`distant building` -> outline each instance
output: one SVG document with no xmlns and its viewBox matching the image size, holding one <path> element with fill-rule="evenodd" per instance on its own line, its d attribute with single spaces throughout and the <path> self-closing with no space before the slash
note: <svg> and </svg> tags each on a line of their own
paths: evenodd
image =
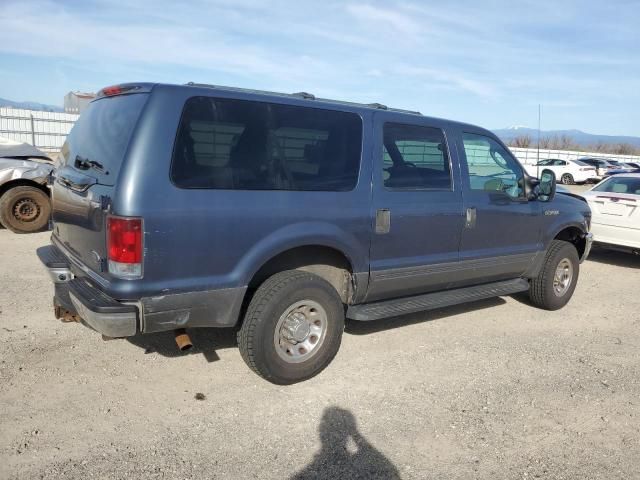
<svg viewBox="0 0 640 480">
<path fill-rule="evenodd" d="M 89 103 L 96 95 L 92 93 L 74 92 L 69 92 L 64 98 L 64 113 L 80 114 L 87 107 Z"/>
</svg>

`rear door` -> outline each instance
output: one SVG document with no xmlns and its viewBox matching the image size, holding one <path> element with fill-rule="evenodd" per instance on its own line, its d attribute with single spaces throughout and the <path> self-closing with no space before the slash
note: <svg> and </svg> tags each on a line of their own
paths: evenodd
<svg viewBox="0 0 640 480">
<path fill-rule="evenodd" d="M 370 280 L 367 301 L 415 294 L 449 287 L 452 273 L 458 267 L 458 251 L 463 221 L 461 192 L 455 150 L 450 150 L 443 127 L 421 117 L 411 118 L 381 113 L 374 115 L 373 204 L 375 223 L 370 255 Z"/>
<path fill-rule="evenodd" d="M 527 200 L 524 189 L 524 175 L 522 167 L 508 150 L 494 138 L 482 131 L 475 131 L 470 128 L 458 134 L 458 147 L 464 154 L 461 166 L 465 215 L 466 219 L 460 248 L 461 276 L 470 283 L 483 283 L 502 279 L 515 278 L 523 274 L 531 264 L 536 255 L 543 249 L 542 238 L 541 207 L 539 202 Z"/>
<path fill-rule="evenodd" d="M 106 257 L 105 212 L 112 198 L 121 166 L 125 158 L 130 139 L 148 95 L 144 93 L 137 93 L 101 98 L 93 101 L 80 117 L 69 134 L 61 150 L 62 163 L 56 171 L 56 178 L 52 191 L 52 213 L 54 224 L 53 241 L 90 269 L 101 273 L 104 269 L 103 261 Z"/>
</svg>

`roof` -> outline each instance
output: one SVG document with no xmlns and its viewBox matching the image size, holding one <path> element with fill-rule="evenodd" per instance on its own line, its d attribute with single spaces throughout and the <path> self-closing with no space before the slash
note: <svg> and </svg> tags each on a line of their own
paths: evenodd
<svg viewBox="0 0 640 480">
<path fill-rule="evenodd" d="M 76 92 L 69 92 L 68 95 L 71 94 L 81 98 L 88 98 L 92 99 L 96 97 L 96 95 L 92 93 Z"/>
<path fill-rule="evenodd" d="M 222 86 L 210 84 L 202 84 L 190 82 L 185 85 L 189 86 L 222 90 L 252 94 L 257 94 L 273 96 L 282 96 L 295 98 L 312 101 L 316 101 L 324 103 L 329 103 L 354 106 L 361 108 L 368 108 L 380 110 L 387 110 L 417 115 L 422 115 L 419 111 L 415 111 L 386 107 L 388 106 L 378 103 L 367 103 L 369 104 L 321 98 L 316 98 L 316 96 L 308 92 L 286 93 L 266 91 L 233 87 Z"/>
<path fill-rule="evenodd" d="M 417 116 L 437 122 L 444 122 L 457 125 L 462 128 L 469 127 L 483 132 L 490 136 L 495 137 L 493 133 L 486 129 L 478 126 L 463 122 L 423 115 L 422 112 L 389 107 L 380 103 L 361 103 L 315 97 L 312 93 L 305 92 L 289 93 L 275 92 L 259 90 L 199 83 L 190 82 L 184 85 L 165 85 L 173 87 L 188 87 L 204 89 L 212 89 L 226 92 L 265 96 L 275 98 L 284 98 L 318 104 L 333 105 L 339 107 L 350 107 L 355 109 L 370 110 L 400 114 L 414 117 Z"/>
</svg>

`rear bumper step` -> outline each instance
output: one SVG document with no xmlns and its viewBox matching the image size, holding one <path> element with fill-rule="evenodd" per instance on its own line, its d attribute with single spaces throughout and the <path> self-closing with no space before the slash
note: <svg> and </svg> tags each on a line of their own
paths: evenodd
<svg viewBox="0 0 640 480">
<path fill-rule="evenodd" d="M 347 311 L 347 317 L 353 320 L 363 321 L 376 320 L 440 308 L 505 295 L 509 295 L 528 290 L 529 282 L 524 279 L 515 279 L 476 286 L 397 299 L 350 306 Z"/>
<path fill-rule="evenodd" d="M 116 338 L 136 335 L 137 330 L 137 308 L 133 305 L 124 304 L 112 298 L 82 278 L 77 278 L 68 282 L 70 300 L 78 314 L 89 326 L 106 336 Z"/>
<path fill-rule="evenodd" d="M 137 333 L 138 325 L 138 310 L 135 305 L 127 304 L 117 301 L 96 287 L 85 278 L 80 277 L 74 278 L 69 261 L 61 251 L 54 245 L 49 245 L 37 249 L 37 255 L 49 273 L 55 285 L 54 307 L 62 309 L 72 315 L 80 317 L 88 326 L 108 337 L 114 338 L 132 336 Z"/>
<path fill-rule="evenodd" d="M 65 283 L 72 279 L 73 275 L 71 271 L 69 262 L 59 249 L 52 245 L 49 245 L 38 248 L 36 251 L 38 257 L 47 270 L 54 284 Z"/>
</svg>

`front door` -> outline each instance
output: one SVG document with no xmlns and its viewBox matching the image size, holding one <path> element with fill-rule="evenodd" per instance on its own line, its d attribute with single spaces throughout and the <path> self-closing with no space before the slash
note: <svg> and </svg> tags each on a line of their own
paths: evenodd
<svg viewBox="0 0 640 480">
<path fill-rule="evenodd" d="M 385 113 L 374 116 L 375 139 L 373 166 L 373 215 L 375 223 L 370 252 L 370 281 L 366 301 L 411 295 L 448 287 L 451 272 L 457 267 L 460 238 L 463 222 L 462 198 L 458 164 L 454 149 L 449 149 L 444 129 L 418 116 L 415 121 L 407 122 L 407 117 Z"/>
<path fill-rule="evenodd" d="M 530 267 L 536 256 L 543 251 L 540 202 L 526 200 L 523 169 L 508 149 L 495 139 L 484 132 L 469 130 L 457 134 L 457 146 L 464 154 L 461 163 L 465 217 L 460 253 L 461 268 L 468 283 L 482 283 L 520 276 Z"/>
</svg>

